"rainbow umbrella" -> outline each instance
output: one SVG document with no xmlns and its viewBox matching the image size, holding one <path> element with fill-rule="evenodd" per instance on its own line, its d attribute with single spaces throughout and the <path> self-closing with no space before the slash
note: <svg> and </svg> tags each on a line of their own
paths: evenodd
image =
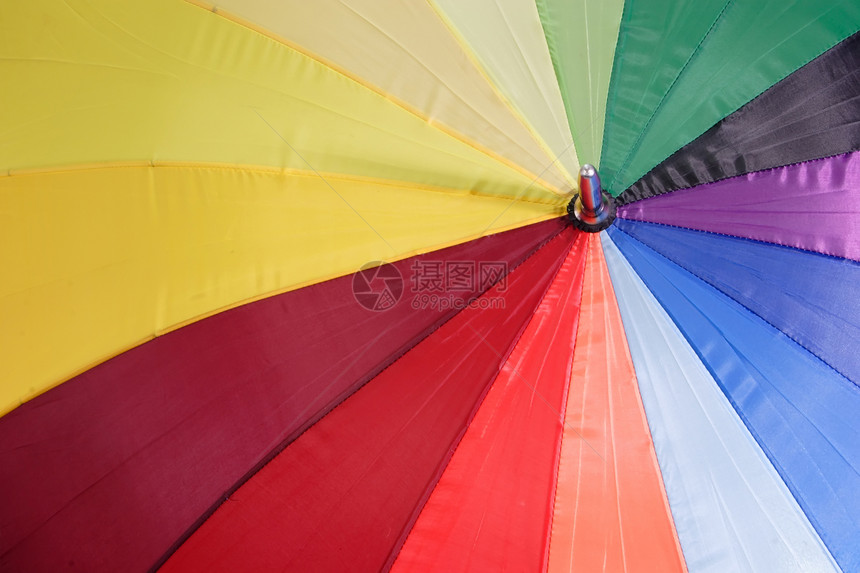
<svg viewBox="0 0 860 573">
<path fill-rule="evenodd" d="M 0 571 L 656 571 L 860 571 L 860 5 L 854 0 L 433 0 L 199 1 L 33 0 L 0 6 Z"/>
</svg>

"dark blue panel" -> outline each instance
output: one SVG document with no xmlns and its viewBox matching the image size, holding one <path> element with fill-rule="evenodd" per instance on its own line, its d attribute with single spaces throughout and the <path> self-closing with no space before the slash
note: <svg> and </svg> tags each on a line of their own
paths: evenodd
<svg viewBox="0 0 860 573">
<path fill-rule="evenodd" d="M 860 263 L 770 244 L 657 224 L 618 220 L 618 227 L 747 307 L 816 355 L 855 383 L 860 383 Z"/>
<path fill-rule="evenodd" d="M 746 425 L 784 480 L 828 548 L 844 571 L 860 571 L 860 439 L 860 389 L 779 331 L 745 308 L 616 227 L 609 230 L 610 236 L 674 321 L 707 367 Z"/>
</svg>

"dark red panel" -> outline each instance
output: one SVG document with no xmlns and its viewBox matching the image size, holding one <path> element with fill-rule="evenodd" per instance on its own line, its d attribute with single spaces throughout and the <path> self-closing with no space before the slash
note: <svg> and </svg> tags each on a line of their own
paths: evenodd
<svg viewBox="0 0 860 573">
<path fill-rule="evenodd" d="M 558 219 L 492 236 L 394 264 L 405 277 L 405 295 L 397 305 L 382 313 L 362 308 L 353 297 L 351 275 L 246 305 L 200 321 L 131 350 L 32 400 L 0 419 L 0 489 L 6 493 L 0 502 L 0 570 L 55 571 L 69 564 L 86 571 L 140 571 L 152 567 L 231 491 L 302 431 L 455 313 L 454 308 L 411 308 L 411 269 L 417 261 L 502 261 L 513 266 L 563 227 Z M 457 300 L 466 300 L 478 290 L 449 292 Z"/>
<path fill-rule="evenodd" d="M 569 228 L 512 272 L 507 290 L 491 289 L 480 300 L 502 301 L 464 310 L 389 367 L 305 433 L 238 490 L 165 564 L 163 571 L 376 571 L 389 566 L 488 388 L 547 289 L 570 248 L 575 231 Z"/>
</svg>

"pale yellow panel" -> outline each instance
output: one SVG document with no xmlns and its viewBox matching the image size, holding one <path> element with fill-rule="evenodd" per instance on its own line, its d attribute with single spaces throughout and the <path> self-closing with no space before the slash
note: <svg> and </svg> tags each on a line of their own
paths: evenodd
<svg viewBox="0 0 860 573">
<path fill-rule="evenodd" d="M 574 146 L 560 89 L 535 0 L 508 0 L 501 2 L 494 0 L 428 0 L 447 19 L 480 61 L 494 82 L 548 144 L 554 157 L 572 173 L 578 173 L 580 166 Z"/>
<path fill-rule="evenodd" d="M 108 162 L 149 160 L 258 165 L 326 171 L 480 191 L 490 194 L 552 200 L 558 196 L 528 174 L 464 142 L 354 80 L 276 40 L 182 0 L 28 0 L 24 2 L 5 2 L 0 13 L 0 171 Z"/>
<path fill-rule="evenodd" d="M 177 166 L 127 166 L 0 177 L 0 382 L 0 414 L 89 367 L 154 336 L 233 305 L 353 272 L 370 260 L 395 260 L 562 214 L 563 204 L 551 205 L 473 195 L 467 191 L 434 190 L 328 176 L 325 181 L 313 173 Z"/>
<path fill-rule="evenodd" d="M 432 121 L 451 129 L 482 146 L 527 169 L 558 188 L 570 188 L 570 180 L 564 177 L 547 146 L 542 146 L 487 81 L 486 76 L 474 65 L 455 37 L 426 0 L 285 0 L 278 2 L 263 0 L 214 0 L 211 4 L 224 16 L 238 19 L 318 56 L 401 101 Z M 533 21 L 541 28 L 535 8 Z"/>
</svg>

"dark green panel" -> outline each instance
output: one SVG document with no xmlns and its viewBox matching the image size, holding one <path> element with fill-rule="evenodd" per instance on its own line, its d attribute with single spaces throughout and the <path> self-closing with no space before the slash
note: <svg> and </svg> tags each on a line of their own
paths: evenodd
<svg viewBox="0 0 860 573">
<path fill-rule="evenodd" d="M 616 196 L 668 156 L 775 83 L 834 45 L 860 29 L 860 2 L 856 0 L 736 0 L 628 0 L 622 19 L 615 65 L 608 99 L 600 173 L 605 186 Z"/>
</svg>

